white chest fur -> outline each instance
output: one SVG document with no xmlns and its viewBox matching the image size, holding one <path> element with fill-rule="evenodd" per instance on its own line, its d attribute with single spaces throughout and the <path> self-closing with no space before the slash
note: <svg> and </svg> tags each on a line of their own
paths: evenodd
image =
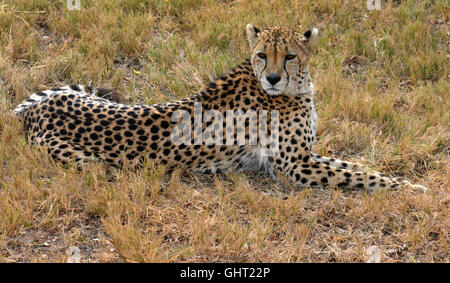
<svg viewBox="0 0 450 283">
<path fill-rule="evenodd" d="M 317 126 L 317 122 L 318 116 L 315 108 L 314 101 L 314 97 L 315 90 L 308 70 L 304 70 L 302 74 L 301 80 L 297 82 L 296 89 L 296 95 L 297 95 L 303 98 L 303 102 L 307 104 L 311 109 L 310 116 L 310 129 L 312 133 L 313 140 L 311 145 L 314 145 L 316 138 L 315 140 Z"/>
<path fill-rule="evenodd" d="M 312 95 L 311 96 L 311 100 L 310 104 L 311 108 L 310 121 L 311 129 L 313 138 L 312 145 L 314 145 L 316 140 L 316 136 L 317 122 L 318 116 L 315 107 Z"/>
<path fill-rule="evenodd" d="M 291 88 L 287 91 L 292 91 L 297 95 L 301 97 L 306 106 L 310 108 L 310 113 L 309 117 L 310 121 L 310 129 L 312 136 L 311 147 L 315 144 L 316 138 L 315 140 L 317 125 L 317 121 L 318 117 L 314 103 L 314 86 L 311 81 L 308 70 L 306 70 L 301 74 L 303 75 L 301 80 L 297 82 L 296 86 Z M 243 170 L 263 170 L 272 175 L 274 174 L 273 166 L 271 166 L 270 155 L 267 155 L 267 151 L 261 147 L 257 146 L 255 147 L 250 147 L 248 153 L 240 159 L 241 164 Z"/>
</svg>

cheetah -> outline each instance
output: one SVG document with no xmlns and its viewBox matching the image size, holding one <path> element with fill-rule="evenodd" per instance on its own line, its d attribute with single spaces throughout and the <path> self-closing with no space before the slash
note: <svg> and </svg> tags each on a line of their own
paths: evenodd
<svg viewBox="0 0 450 283">
<path fill-rule="evenodd" d="M 34 93 L 12 111 L 23 120 L 29 133 L 29 142 L 46 147 L 52 158 L 65 162 L 75 161 L 80 164 L 94 160 L 102 160 L 117 166 L 137 166 L 147 159 L 164 166 L 168 171 L 181 166 L 200 173 L 257 170 L 263 170 L 278 181 L 281 176 L 293 186 L 298 188 L 319 186 L 344 187 L 369 190 L 392 189 L 404 185 L 422 189 L 427 188 L 380 174 L 368 172 L 360 165 L 318 155 L 311 151 L 316 139 L 317 114 L 314 105 L 314 86 L 311 79 L 308 66 L 314 47 L 319 38 L 318 29 L 313 28 L 303 33 L 279 25 L 261 30 L 248 23 L 246 30 L 251 56 L 227 74 L 208 84 L 203 91 L 182 100 L 151 105 L 128 105 L 109 100 L 105 96 L 115 92 L 103 89 L 79 85 L 72 85 Z M 271 139 L 263 145 L 261 136 L 252 139 L 256 131 L 254 126 L 258 119 L 247 113 L 277 113 L 265 116 L 266 123 L 257 129 L 263 129 Z M 232 139 L 229 143 L 219 132 L 227 128 L 227 137 L 241 134 L 245 142 Z M 224 121 L 234 120 L 242 126 L 233 128 Z"/>
</svg>

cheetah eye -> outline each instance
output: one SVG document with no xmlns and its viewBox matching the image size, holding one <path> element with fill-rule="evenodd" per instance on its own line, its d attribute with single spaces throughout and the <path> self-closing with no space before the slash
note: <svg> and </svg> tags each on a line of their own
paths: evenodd
<svg viewBox="0 0 450 283">
<path fill-rule="evenodd" d="M 295 59 L 297 56 L 294 54 L 289 54 L 285 56 L 285 59 L 286 61 Z"/>
<path fill-rule="evenodd" d="M 267 55 L 265 53 L 261 52 L 257 54 L 258 57 L 262 59 L 266 59 L 267 57 Z"/>
</svg>

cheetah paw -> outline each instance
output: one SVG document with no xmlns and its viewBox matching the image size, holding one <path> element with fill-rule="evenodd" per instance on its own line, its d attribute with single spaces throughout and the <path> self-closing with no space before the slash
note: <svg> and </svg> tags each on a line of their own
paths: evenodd
<svg viewBox="0 0 450 283">
<path fill-rule="evenodd" d="M 428 188 L 422 185 L 418 184 L 413 184 L 408 181 L 404 180 L 403 182 L 402 180 L 402 184 L 406 186 L 415 190 L 417 190 L 423 193 L 426 193 L 428 190 Z"/>
</svg>

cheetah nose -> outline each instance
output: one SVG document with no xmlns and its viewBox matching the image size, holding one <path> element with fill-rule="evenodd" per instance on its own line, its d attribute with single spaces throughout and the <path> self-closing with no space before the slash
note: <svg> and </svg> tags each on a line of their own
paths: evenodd
<svg viewBox="0 0 450 283">
<path fill-rule="evenodd" d="M 268 74 L 266 78 L 268 82 L 272 85 L 274 85 L 280 81 L 281 79 L 280 75 L 275 73 L 272 73 Z"/>
</svg>

